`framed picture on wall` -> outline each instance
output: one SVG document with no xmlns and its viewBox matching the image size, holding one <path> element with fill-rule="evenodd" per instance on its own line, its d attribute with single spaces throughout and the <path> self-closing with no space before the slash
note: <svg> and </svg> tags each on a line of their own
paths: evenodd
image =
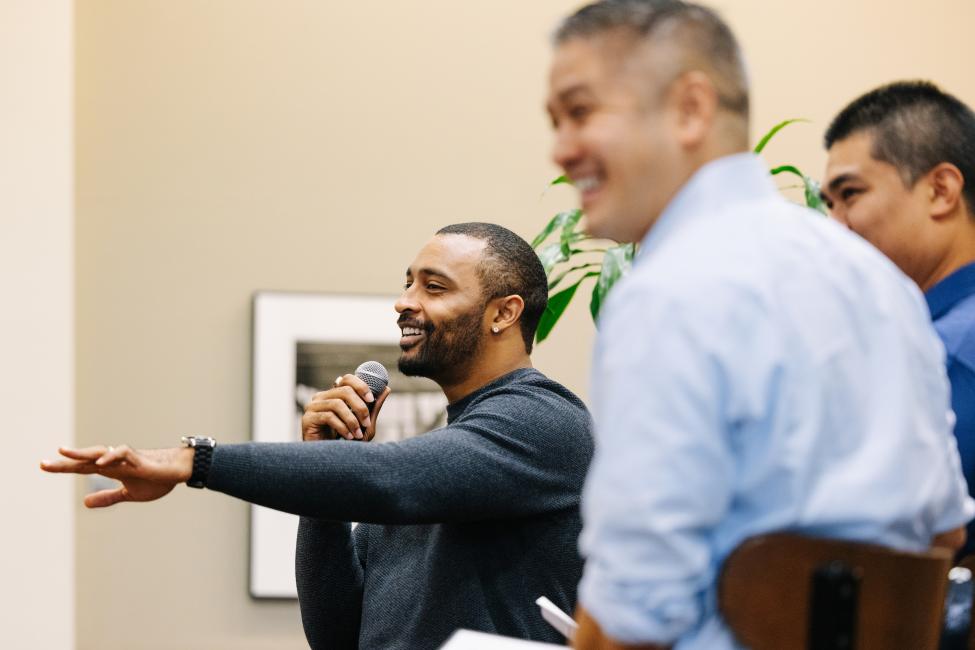
<svg viewBox="0 0 975 650">
<path fill-rule="evenodd" d="M 252 439 L 261 442 L 301 442 L 300 420 L 305 407 L 316 392 L 330 388 L 337 376 L 352 372 L 364 361 L 379 361 L 389 370 L 391 392 L 377 421 L 377 436 L 370 444 L 381 444 L 406 438 L 442 426 L 446 419 L 446 398 L 435 383 L 425 378 L 407 377 L 397 370 L 399 332 L 393 307 L 396 297 L 359 295 L 259 292 L 253 298 L 253 392 Z M 251 506 L 250 535 L 250 593 L 256 598 L 296 598 L 294 562 L 298 517 L 258 506 Z"/>
</svg>

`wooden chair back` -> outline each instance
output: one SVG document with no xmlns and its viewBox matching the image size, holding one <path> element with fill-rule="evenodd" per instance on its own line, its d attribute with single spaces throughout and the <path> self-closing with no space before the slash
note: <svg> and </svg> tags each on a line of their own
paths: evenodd
<svg viewBox="0 0 975 650">
<path fill-rule="evenodd" d="M 747 539 L 728 557 L 722 569 L 719 584 L 719 608 L 724 619 L 740 643 L 752 650 L 900 650 L 937 650 L 948 574 L 952 559 L 948 550 L 936 549 L 919 553 L 902 552 L 869 544 L 807 537 L 791 534 L 771 534 Z M 844 643 L 843 628 L 853 633 Z M 853 617 L 844 621 L 843 609 Z"/>
</svg>

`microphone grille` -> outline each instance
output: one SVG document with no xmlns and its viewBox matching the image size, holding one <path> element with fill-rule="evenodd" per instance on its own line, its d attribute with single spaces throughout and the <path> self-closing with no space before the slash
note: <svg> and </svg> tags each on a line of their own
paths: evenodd
<svg viewBox="0 0 975 650">
<path fill-rule="evenodd" d="M 368 385 L 374 397 L 378 397 L 388 385 L 389 377 L 387 370 L 381 363 L 374 361 L 368 361 L 363 363 L 356 369 L 354 374 Z"/>
</svg>

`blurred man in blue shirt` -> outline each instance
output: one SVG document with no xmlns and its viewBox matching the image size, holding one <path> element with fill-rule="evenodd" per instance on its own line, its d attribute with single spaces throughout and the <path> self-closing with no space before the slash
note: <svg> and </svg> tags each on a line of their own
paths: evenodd
<svg viewBox="0 0 975 650">
<path fill-rule="evenodd" d="M 955 421 L 954 430 L 970 494 L 975 494 L 975 114 L 968 106 L 928 82 L 898 82 L 876 89 L 853 101 L 835 118 L 824 137 L 829 156 L 823 194 L 833 216 L 878 247 L 923 289 L 935 326 L 945 346 Z M 975 525 L 969 524 L 965 553 L 975 551 Z"/>
<path fill-rule="evenodd" d="M 716 577 L 726 556 L 746 538 L 776 529 L 865 541 L 918 551 L 934 544 L 958 546 L 975 505 L 967 495 L 950 426 L 949 399 L 943 352 L 918 289 L 875 249 L 834 222 L 782 199 L 761 160 L 748 152 L 748 90 L 741 54 L 730 29 L 709 9 L 675 0 L 605 0 L 586 6 L 565 20 L 556 33 L 548 105 L 555 132 L 553 156 L 578 189 L 592 235 L 642 243 L 633 271 L 613 291 L 601 316 L 591 384 L 598 446 L 584 492 L 582 549 L 587 561 L 580 589 L 578 648 L 659 648 L 723 650 L 735 645 L 716 608 Z"/>
</svg>

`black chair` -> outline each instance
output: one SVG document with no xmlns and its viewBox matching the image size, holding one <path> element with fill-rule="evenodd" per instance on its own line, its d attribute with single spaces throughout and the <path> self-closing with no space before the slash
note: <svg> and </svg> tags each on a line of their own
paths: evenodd
<svg viewBox="0 0 975 650">
<path fill-rule="evenodd" d="M 975 555 L 964 557 L 949 573 L 944 612 L 944 618 L 939 646 L 939 650 L 975 650 L 975 631 L 972 627 L 972 612 L 975 599 Z"/>
</svg>

